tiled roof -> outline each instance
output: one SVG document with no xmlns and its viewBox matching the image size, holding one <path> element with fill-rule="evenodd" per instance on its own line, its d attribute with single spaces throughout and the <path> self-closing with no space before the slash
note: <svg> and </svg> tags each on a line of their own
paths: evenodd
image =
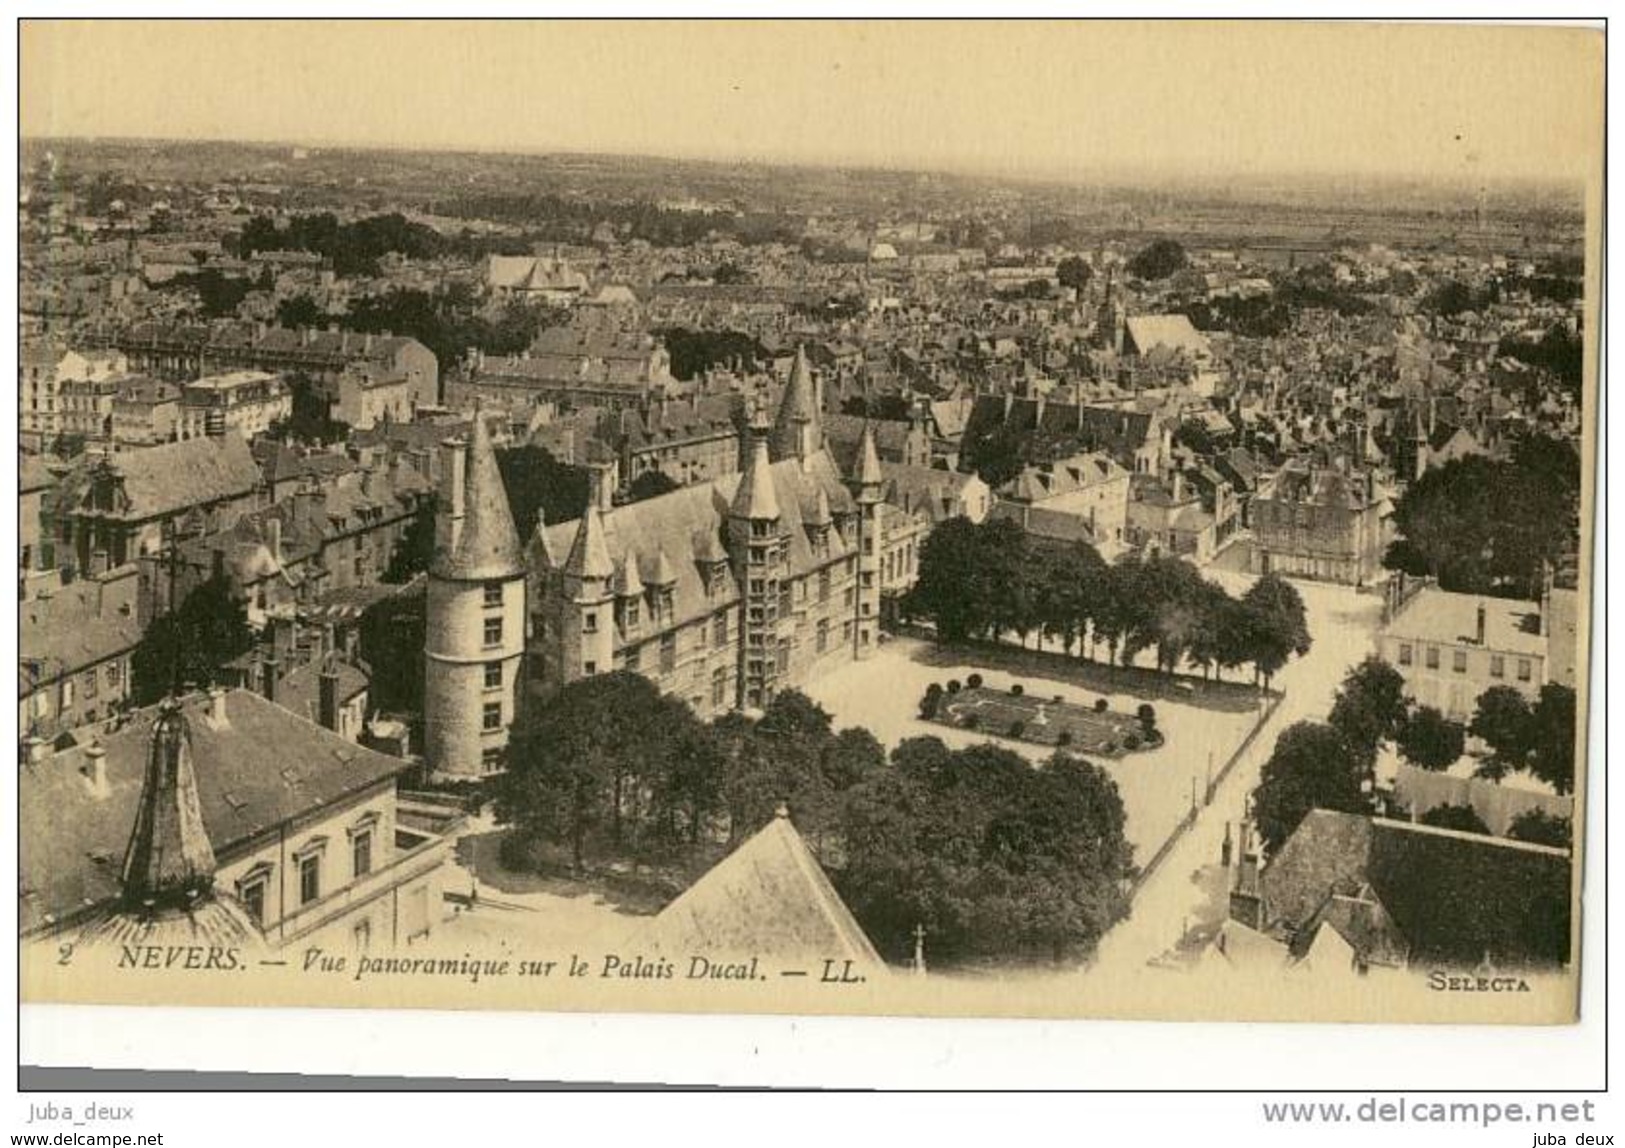
<svg viewBox="0 0 1625 1148">
<path fill-rule="evenodd" d="M 216 728 L 210 716 L 210 698 L 196 694 L 183 701 L 191 732 L 190 744 L 204 824 L 217 857 L 224 864 L 256 835 L 302 814 L 337 802 L 399 774 L 409 763 L 355 745 L 248 690 L 230 690 L 225 697 L 226 724 Z M 20 875 L 20 926 L 24 932 L 107 902 L 119 894 L 119 867 L 135 821 L 155 709 L 133 712 L 121 727 L 102 736 L 107 787 L 100 795 L 88 784 L 85 751 L 75 748 L 19 768 Z"/>
</svg>

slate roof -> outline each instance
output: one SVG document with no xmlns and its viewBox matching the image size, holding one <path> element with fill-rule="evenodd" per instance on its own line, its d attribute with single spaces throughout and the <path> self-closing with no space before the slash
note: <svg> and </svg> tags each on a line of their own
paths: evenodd
<svg viewBox="0 0 1625 1148">
<path fill-rule="evenodd" d="M 141 640 L 143 630 L 133 607 L 126 613 L 103 601 L 103 587 L 95 580 L 81 580 L 60 588 L 51 598 L 26 600 L 20 607 L 19 658 L 21 665 L 20 696 L 25 696 L 41 685 L 132 650 Z"/>
<path fill-rule="evenodd" d="M 103 511 L 81 506 L 83 512 L 141 522 L 196 506 L 238 497 L 253 492 L 262 477 L 246 442 L 234 431 L 224 435 L 165 444 L 119 454 L 103 464 L 122 477 L 122 489 L 129 503 L 120 510 Z"/>
<path fill-rule="evenodd" d="M 1262 880 L 1268 927 L 1290 938 L 1302 936 L 1327 919 L 1353 944 L 1363 936 L 1387 953 L 1402 939 L 1409 965 L 1476 966 L 1486 959 L 1505 965 L 1566 963 L 1569 957 L 1572 867 L 1567 851 L 1502 838 L 1316 809 L 1309 814 L 1264 870 Z M 1381 913 L 1371 908 L 1336 908 L 1330 901 L 1335 896 L 1375 902 Z"/>
<path fill-rule="evenodd" d="M 677 956 L 704 954 L 759 956 L 768 962 L 807 966 L 812 973 L 827 959 L 852 961 L 854 971 L 869 978 L 887 974 L 886 965 L 787 816 L 781 813 L 662 910 L 637 938 L 655 952 Z"/>
<path fill-rule="evenodd" d="M 521 576 L 525 568 L 509 501 L 491 442 L 486 420 L 475 415 L 468 444 L 464 492 L 464 516 L 455 547 L 448 551 L 437 546 L 430 566 L 434 577 L 464 581 L 497 580 Z"/>
<path fill-rule="evenodd" d="M 730 474 L 710 483 L 695 485 L 546 527 L 545 548 L 548 553 L 569 555 L 564 568 L 570 570 L 584 525 L 601 533 L 602 556 L 593 558 L 598 577 L 611 577 L 630 552 L 638 556 L 640 581 L 652 586 L 662 552 L 666 555 L 672 577 L 674 617 L 661 625 L 680 625 L 709 614 L 739 597 L 731 571 L 724 569 L 724 588 L 708 595 L 702 568 L 718 552 L 738 490 L 758 468 L 754 463 L 746 475 Z M 829 557 L 817 557 L 809 540 L 807 526 L 817 510 L 819 489 L 836 516 L 856 509 L 827 452 L 819 452 L 806 461 L 788 459 L 761 467 L 758 480 L 765 486 L 761 496 L 771 501 L 786 540 L 785 558 L 790 577 L 799 577 L 847 555 L 839 531 L 829 531 Z"/>
<path fill-rule="evenodd" d="M 203 822 L 218 860 L 225 865 L 257 835 L 302 814 L 345 800 L 401 773 L 410 763 L 357 746 L 250 691 L 238 689 L 225 693 L 226 723 L 217 729 L 209 716 L 211 699 L 199 693 L 182 701 L 191 731 L 191 749 Z M 134 824 L 146 768 L 149 739 L 157 711 L 153 708 L 133 712 L 121 727 L 103 735 L 107 791 L 98 796 L 88 783 L 84 749 L 70 749 L 19 768 L 18 812 L 20 828 L 20 928 L 24 933 L 108 903 L 119 895 L 119 870 Z"/>
</svg>

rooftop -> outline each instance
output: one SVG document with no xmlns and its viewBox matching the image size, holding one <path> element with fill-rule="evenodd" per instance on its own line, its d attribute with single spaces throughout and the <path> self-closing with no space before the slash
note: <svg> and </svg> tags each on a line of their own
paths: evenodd
<svg viewBox="0 0 1625 1148">
<path fill-rule="evenodd" d="M 300 815 L 346 799 L 397 775 L 409 763 L 362 748 L 248 690 L 231 690 L 224 693 L 224 723 L 211 719 L 211 699 L 202 693 L 183 699 L 203 821 L 216 855 L 224 863 L 255 836 Z M 75 747 L 19 768 L 20 877 L 20 927 L 25 933 L 117 898 L 121 863 L 133 827 L 147 763 L 149 741 L 158 710 L 151 708 L 130 713 L 121 726 L 102 735 L 106 784 L 99 792 L 92 784 L 86 750 Z"/>
<path fill-rule="evenodd" d="M 1482 645 L 1486 649 L 1523 655 L 1544 656 L 1548 641 L 1540 632 L 1540 608 L 1537 603 L 1450 592 L 1428 586 L 1409 599 L 1385 628 L 1388 636 L 1441 645 L 1477 645 L 1478 610 L 1484 609 L 1485 629 Z"/>
</svg>

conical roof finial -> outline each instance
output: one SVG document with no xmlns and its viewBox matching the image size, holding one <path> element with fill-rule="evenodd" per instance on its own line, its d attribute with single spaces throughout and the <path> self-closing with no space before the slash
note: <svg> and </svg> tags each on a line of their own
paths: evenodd
<svg viewBox="0 0 1625 1148">
<path fill-rule="evenodd" d="M 149 746 L 148 762 L 137 812 L 122 871 L 123 899 L 128 907 L 147 913 L 161 909 L 191 909 L 211 895 L 216 865 L 215 855 L 203 820 L 191 750 L 191 733 L 180 703 L 171 698 L 161 704 Z"/>
</svg>

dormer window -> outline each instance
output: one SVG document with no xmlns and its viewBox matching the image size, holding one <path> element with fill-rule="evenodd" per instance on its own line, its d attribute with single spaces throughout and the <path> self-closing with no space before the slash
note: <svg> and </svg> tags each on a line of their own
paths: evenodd
<svg viewBox="0 0 1625 1148">
<path fill-rule="evenodd" d="M 640 605 L 637 598 L 627 598 L 623 604 L 623 627 L 630 629 L 635 627 L 639 624 L 640 616 Z"/>
</svg>

